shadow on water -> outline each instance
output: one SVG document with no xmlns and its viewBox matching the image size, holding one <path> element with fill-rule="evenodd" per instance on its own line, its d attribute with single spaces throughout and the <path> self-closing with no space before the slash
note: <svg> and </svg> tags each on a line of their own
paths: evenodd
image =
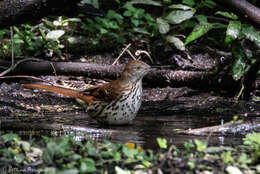
<svg viewBox="0 0 260 174">
<path fill-rule="evenodd" d="M 169 143 L 181 147 L 185 141 L 189 141 L 196 138 L 197 139 L 208 140 L 209 144 L 214 145 L 234 145 L 241 144 L 241 135 L 217 135 L 197 136 L 177 133 L 177 130 L 184 130 L 217 125 L 221 124 L 221 120 L 225 122 L 232 120 L 232 118 L 226 116 L 222 119 L 220 116 L 204 115 L 187 115 L 167 114 L 158 116 L 142 115 L 138 115 L 137 117 L 131 125 L 117 126 L 100 126 L 93 120 L 84 114 L 65 114 L 67 115 L 62 114 L 58 115 L 44 115 L 42 120 L 38 118 L 33 121 L 30 119 L 22 122 L 14 120 L 6 121 L 2 122 L 2 130 L 11 131 L 19 134 L 24 137 L 37 139 L 43 135 L 47 136 L 58 137 L 65 134 L 71 134 L 75 139 L 79 140 L 87 136 L 96 141 L 109 140 L 115 142 L 131 142 L 142 146 L 145 148 L 154 149 L 158 148 L 156 141 L 157 136 L 158 137 L 166 138 Z"/>
</svg>

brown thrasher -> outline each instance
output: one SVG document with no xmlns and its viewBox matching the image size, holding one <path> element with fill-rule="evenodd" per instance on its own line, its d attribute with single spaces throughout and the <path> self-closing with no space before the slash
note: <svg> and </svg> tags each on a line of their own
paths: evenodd
<svg viewBox="0 0 260 174">
<path fill-rule="evenodd" d="M 109 83 L 99 86 L 95 86 L 88 89 L 84 91 L 76 91 L 76 90 L 53 86 L 40 84 L 23 84 L 24 87 L 37 89 L 41 89 L 52 92 L 61 94 L 75 98 L 79 103 L 83 105 L 90 116 L 95 119 L 99 122 L 107 124 L 113 124 L 117 125 L 124 124 L 129 124 L 136 116 L 141 104 L 142 88 L 142 78 L 150 71 L 150 66 L 143 62 L 138 60 L 133 60 L 127 63 L 122 73 L 120 78 Z"/>
</svg>

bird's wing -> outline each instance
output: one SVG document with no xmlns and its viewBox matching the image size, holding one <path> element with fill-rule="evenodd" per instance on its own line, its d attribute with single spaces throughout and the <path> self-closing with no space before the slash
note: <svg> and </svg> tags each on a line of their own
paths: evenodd
<svg viewBox="0 0 260 174">
<path fill-rule="evenodd" d="M 118 83 L 118 80 L 116 80 L 109 83 L 99 86 L 94 86 L 84 91 L 85 94 L 93 96 L 96 99 L 101 100 L 108 101 L 108 102 L 113 100 L 119 97 L 123 94 L 126 89 L 126 87 L 120 83 Z"/>
</svg>

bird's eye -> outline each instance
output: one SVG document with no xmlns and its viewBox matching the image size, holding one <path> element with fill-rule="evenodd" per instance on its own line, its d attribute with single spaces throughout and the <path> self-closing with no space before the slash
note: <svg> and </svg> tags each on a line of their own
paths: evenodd
<svg viewBox="0 0 260 174">
<path fill-rule="evenodd" d="M 138 70 L 142 67 L 139 66 L 137 66 L 136 69 Z"/>
</svg>

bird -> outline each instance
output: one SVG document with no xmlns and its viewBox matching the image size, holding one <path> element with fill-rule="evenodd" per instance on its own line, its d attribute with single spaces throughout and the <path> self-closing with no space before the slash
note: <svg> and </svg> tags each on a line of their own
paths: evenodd
<svg viewBox="0 0 260 174">
<path fill-rule="evenodd" d="M 147 64 L 142 61 L 138 60 L 130 60 L 126 65 L 119 78 L 106 84 L 94 86 L 82 91 L 55 86 L 43 84 L 36 83 L 26 84 L 21 85 L 26 88 L 39 89 L 68 96 L 73 98 L 84 107 L 89 116 L 97 121 L 98 123 L 112 125 L 120 125 L 131 124 L 135 118 L 140 108 L 141 104 L 143 91 L 142 86 L 142 80 L 144 76 L 148 74 L 151 69 L 150 65 Z"/>
</svg>

